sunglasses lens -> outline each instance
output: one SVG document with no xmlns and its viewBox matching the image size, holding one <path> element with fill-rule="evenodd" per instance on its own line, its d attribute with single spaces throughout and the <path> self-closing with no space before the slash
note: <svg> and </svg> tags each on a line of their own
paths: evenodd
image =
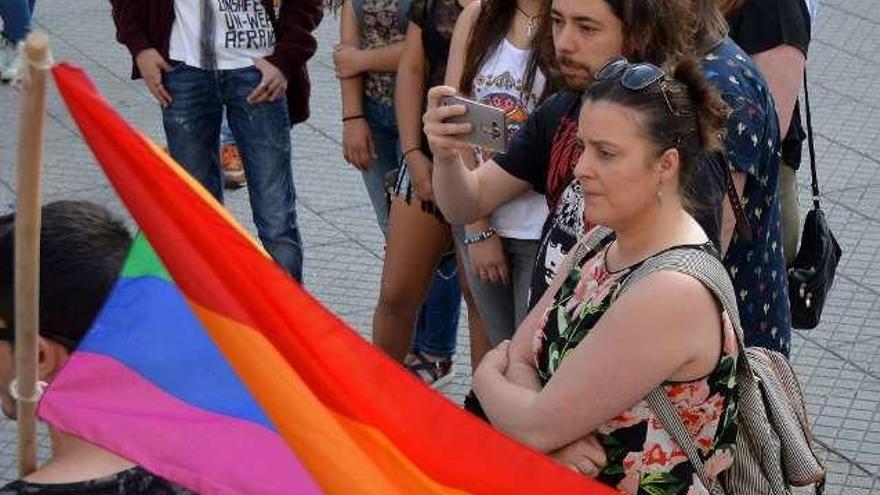
<svg viewBox="0 0 880 495">
<path fill-rule="evenodd" d="M 660 80 L 664 76 L 664 72 L 660 68 L 650 64 L 642 64 L 632 66 L 625 72 L 621 80 L 622 85 L 628 89 L 636 91 L 642 90 Z"/>
<path fill-rule="evenodd" d="M 629 64 L 625 58 L 617 58 L 610 61 L 597 72 L 595 76 L 595 80 L 603 80 L 617 77 Z"/>
</svg>

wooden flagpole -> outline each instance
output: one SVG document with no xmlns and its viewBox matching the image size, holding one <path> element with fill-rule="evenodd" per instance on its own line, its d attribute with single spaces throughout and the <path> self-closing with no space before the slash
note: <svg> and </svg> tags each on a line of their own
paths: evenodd
<svg viewBox="0 0 880 495">
<path fill-rule="evenodd" d="M 39 399 L 38 372 L 39 286 L 41 177 L 44 119 L 46 100 L 46 80 L 51 58 L 47 35 L 33 31 L 26 39 L 23 62 L 24 73 L 19 136 L 17 192 L 18 200 L 15 225 L 15 289 L 16 372 L 18 392 L 17 415 L 19 438 L 19 470 L 22 477 L 37 469 L 36 443 L 36 407 Z"/>
</svg>

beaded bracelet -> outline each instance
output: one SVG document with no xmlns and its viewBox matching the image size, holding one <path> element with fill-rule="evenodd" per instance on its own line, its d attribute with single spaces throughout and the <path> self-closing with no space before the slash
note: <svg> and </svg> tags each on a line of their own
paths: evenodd
<svg viewBox="0 0 880 495">
<path fill-rule="evenodd" d="M 478 233 L 471 236 L 466 236 L 462 241 L 464 245 L 469 246 L 486 240 L 498 234 L 494 228 L 490 227 Z"/>
</svg>

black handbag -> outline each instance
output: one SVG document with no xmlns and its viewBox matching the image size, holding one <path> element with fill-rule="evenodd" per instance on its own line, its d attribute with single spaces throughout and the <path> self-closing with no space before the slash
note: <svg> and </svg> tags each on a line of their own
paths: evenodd
<svg viewBox="0 0 880 495">
<path fill-rule="evenodd" d="M 805 219 L 801 241 L 796 257 L 788 270 L 789 295 L 792 327 L 799 329 L 812 329 L 818 325 L 827 295 L 831 288 L 842 251 L 827 222 L 825 215 L 820 206 L 820 191 L 819 191 L 806 71 L 804 71 L 804 90 L 809 153 L 811 166 L 813 207 L 808 213 Z"/>
</svg>

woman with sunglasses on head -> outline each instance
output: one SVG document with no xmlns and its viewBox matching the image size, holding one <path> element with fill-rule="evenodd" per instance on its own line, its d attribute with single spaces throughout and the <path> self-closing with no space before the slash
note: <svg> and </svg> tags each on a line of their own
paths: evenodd
<svg viewBox="0 0 880 495">
<path fill-rule="evenodd" d="M 618 58 L 596 73 L 597 82 L 587 89 L 579 121 L 578 140 L 585 148 L 574 170 L 585 195 L 585 223 L 607 226 L 614 232 L 573 264 L 570 273 L 559 272 L 555 281 L 522 323 L 512 340 L 487 353 L 474 376 L 474 388 L 492 424 L 518 440 L 626 493 L 707 493 L 693 466 L 645 402 L 645 396 L 659 385 L 682 415 L 698 446 L 711 481 L 732 464 L 732 445 L 735 440 L 734 405 L 737 350 L 733 327 L 708 288 L 695 278 L 664 269 L 637 280 L 616 300 L 611 296 L 639 266 L 656 256 L 676 250 L 703 250 L 717 257 L 715 247 L 688 211 L 689 191 L 703 153 L 720 148 L 727 109 L 694 60 L 682 61 L 671 77 L 652 64 L 634 64 Z M 467 131 L 456 123 L 426 127 L 434 154 L 456 153 L 462 142 L 452 135 Z M 438 88 L 429 95 L 429 106 L 437 105 L 445 88 Z M 452 105 L 443 109 L 446 118 L 462 111 Z M 586 234 L 592 240 L 601 227 Z"/>
<path fill-rule="evenodd" d="M 542 6 L 540 0 L 483 0 L 469 5 L 459 18 L 453 36 L 445 84 L 456 88 L 465 97 L 503 110 L 507 116 L 508 138 L 516 133 L 543 98 L 549 93 L 541 66 L 547 65 L 529 45 L 536 29 Z M 528 310 L 529 287 L 542 230 L 548 211 L 544 195 L 529 190 L 495 211 L 490 217 L 468 225 L 452 226 L 468 284 L 485 326 L 491 347 L 511 337 Z M 476 148 L 462 157 L 471 169 L 494 155 L 490 150 Z"/>
</svg>

